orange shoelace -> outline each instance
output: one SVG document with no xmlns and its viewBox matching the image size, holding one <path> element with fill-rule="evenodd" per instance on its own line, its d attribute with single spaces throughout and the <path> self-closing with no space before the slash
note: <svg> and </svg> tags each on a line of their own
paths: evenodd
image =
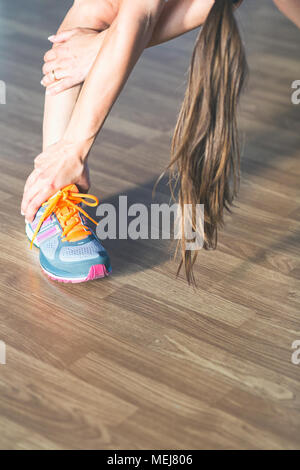
<svg viewBox="0 0 300 470">
<path fill-rule="evenodd" d="M 92 233 L 83 225 L 78 213 L 80 212 L 97 226 L 97 222 L 86 213 L 79 205 L 81 202 L 90 207 L 96 207 L 99 203 L 98 198 L 92 195 L 79 193 L 71 190 L 71 188 L 76 188 L 74 184 L 63 189 L 58 192 L 41 206 L 46 206 L 46 210 L 41 217 L 33 235 L 30 246 L 32 250 L 33 243 L 44 221 L 54 212 L 63 230 L 61 236 L 65 241 L 74 239 L 83 238 Z M 87 202 L 88 199 L 92 200 L 94 202 Z"/>
</svg>

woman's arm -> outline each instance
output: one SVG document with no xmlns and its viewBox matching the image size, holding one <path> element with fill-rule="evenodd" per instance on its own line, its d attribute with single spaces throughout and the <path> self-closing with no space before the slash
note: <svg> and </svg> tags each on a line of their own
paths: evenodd
<svg viewBox="0 0 300 470">
<path fill-rule="evenodd" d="M 198 27 L 204 23 L 214 3 L 214 0 L 208 0 L 204 1 L 196 0 L 170 0 L 166 4 L 160 17 L 157 23 L 150 41 L 148 47 L 154 46 L 166 42 L 194 29 Z"/>
<path fill-rule="evenodd" d="M 94 64 L 85 81 L 74 110 L 70 123 L 64 136 L 59 142 L 49 147 L 35 159 L 35 168 L 26 181 L 21 208 L 23 214 L 28 222 L 32 221 L 39 206 L 60 189 L 72 183 L 79 184 L 84 174 L 87 156 L 97 134 L 101 128 L 110 110 L 122 89 L 131 71 L 151 37 L 156 23 L 164 5 L 164 0 L 122 0 L 118 15 L 107 32 Z"/>
<path fill-rule="evenodd" d="M 84 81 L 110 29 L 100 32 L 81 28 L 74 29 L 61 32 L 51 37 L 51 41 L 56 45 L 44 55 L 45 63 L 43 67 L 44 78 L 42 84 L 48 88 L 50 93 L 55 95 Z M 181 35 L 203 24 L 208 14 L 213 3 L 213 0 L 168 0 L 164 5 L 160 16 L 153 31 L 152 36 L 146 47 L 150 47 L 163 43 Z M 56 78 L 60 80 L 56 82 L 53 76 L 52 70 L 56 70 Z"/>
<path fill-rule="evenodd" d="M 161 0 L 122 0 L 118 15 L 108 30 L 95 62 L 86 80 L 82 89 L 64 138 L 67 142 L 85 142 L 84 147 L 86 155 L 103 124 L 111 108 L 121 91 L 139 57 L 149 42 L 158 19 L 162 11 L 165 1 Z"/>
</svg>

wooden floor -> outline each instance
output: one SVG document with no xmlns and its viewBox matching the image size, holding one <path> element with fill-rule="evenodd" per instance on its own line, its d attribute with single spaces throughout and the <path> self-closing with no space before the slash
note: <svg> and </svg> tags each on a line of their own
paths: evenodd
<svg viewBox="0 0 300 470">
<path fill-rule="evenodd" d="M 176 265 L 171 258 L 171 248 L 167 242 L 149 241 L 109 241 L 106 245 L 112 257 L 113 275 L 107 280 L 80 285 L 59 285 L 46 279 L 40 271 L 37 251 L 30 251 L 24 232 L 24 222 L 20 214 L 20 202 L 25 178 L 31 170 L 33 158 L 40 152 L 43 92 L 40 86 L 42 56 L 47 47 L 47 36 L 53 32 L 71 2 L 58 0 L 26 0 L 20 9 L 10 0 L 0 0 L 0 79 L 7 83 L 7 105 L 0 105 L 0 215 L 1 219 L 0 338 L 7 346 L 7 365 L 0 365 L 0 447 L 6 449 L 145 449 L 300 448 L 300 366 L 291 364 L 292 343 L 300 338 L 300 192 L 299 129 L 300 107 L 291 103 L 291 83 L 299 77 L 299 31 L 277 12 L 271 1 L 254 0 L 245 2 L 238 15 L 247 45 L 251 76 L 241 109 L 240 124 L 244 133 L 243 178 L 240 196 L 233 216 L 228 217 L 217 252 L 202 252 L 196 268 L 198 290 L 187 286 L 183 277 L 175 279 Z M 150 204 L 153 182 L 168 162 L 170 137 L 184 88 L 185 73 L 195 34 L 191 33 L 173 42 L 147 51 L 138 65 L 109 119 L 91 157 L 93 192 L 104 201 L 116 203 L 120 194 L 127 194 L 130 201 Z M 166 194 L 166 188 L 161 185 L 158 196 Z"/>
</svg>

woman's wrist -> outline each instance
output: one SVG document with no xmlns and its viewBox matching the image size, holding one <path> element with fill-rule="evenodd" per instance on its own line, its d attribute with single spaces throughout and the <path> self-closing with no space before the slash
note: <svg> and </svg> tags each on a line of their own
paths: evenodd
<svg viewBox="0 0 300 470">
<path fill-rule="evenodd" d="M 69 154 L 69 150 L 72 155 L 74 155 L 75 159 L 80 161 L 81 163 L 85 162 L 87 158 L 94 141 L 94 138 L 88 139 L 84 139 L 80 140 L 76 139 L 77 138 L 71 139 L 66 134 L 62 140 L 62 141 L 68 150 L 67 150 L 66 154 Z"/>
<path fill-rule="evenodd" d="M 80 158 L 83 163 L 85 162 L 89 154 L 91 148 L 93 144 L 95 139 L 94 138 L 90 138 L 81 141 L 78 143 L 79 153 Z"/>
</svg>

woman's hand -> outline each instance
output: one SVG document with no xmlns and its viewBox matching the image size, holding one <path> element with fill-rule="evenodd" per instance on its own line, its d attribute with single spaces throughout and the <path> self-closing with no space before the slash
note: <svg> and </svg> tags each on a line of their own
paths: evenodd
<svg viewBox="0 0 300 470">
<path fill-rule="evenodd" d="M 34 169 L 26 181 L 21 208 L 21 214 L 24 215 L 27 222 L 32 222 L 39 207 L 54 194 L 61 189 L 70 184 L 76 184 L 81 192 L 87 192 L 90 186 L 89 175 L 86 157 L 91 146 L 91 142 L 75 143 L 77 144 L 61 141 L 56 144 L 51 146 L 45 151 L 36 157 L 34 164 Z"/>
<path fill-rule="evenodd" d="M 62 32 L 48 39 L 54 44 L 53 48 L 44 55 L 43 77 L 41 84 L 47 88 L 47 94 L 55 95 L 65 90 L 82 83 L 87 76 L 93 64 L 98 53 L 104 38 L 105 31 L 101 32 L 87 28 L 76 28 L 71 30 Z"/>
</svg>

